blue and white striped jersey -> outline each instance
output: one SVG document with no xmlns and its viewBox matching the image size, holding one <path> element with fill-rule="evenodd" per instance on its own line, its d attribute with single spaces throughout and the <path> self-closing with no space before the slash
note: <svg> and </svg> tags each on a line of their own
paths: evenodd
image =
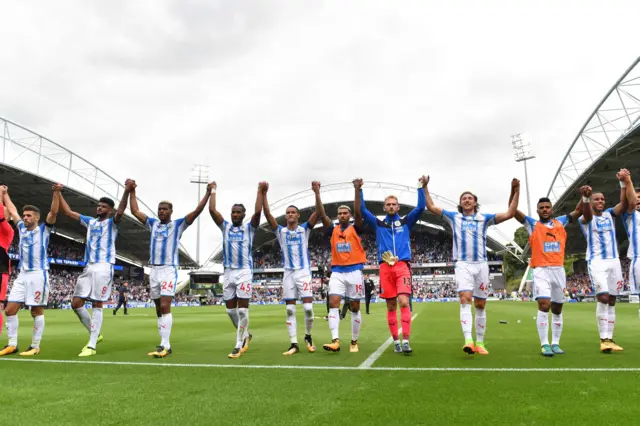
<svg viewBox="0 0 640 426">
<path fill-rule="evenodd" d="M 188 227 L 186 217 L 170 221 L 169 223 L 163 224 L 159 219 L 148 217 L 145 226 L 151 231 L 150 242 L 150 253 L 149 264 L 159 266 L 179 266 L 179 242 L 184 232 Z"/>
<path fill-rule="evenodd" d="M 240 269 L 253 269 L 252 248 L 253 242 L 257 229 L 252 226 L 250 222 L 248 222 L 239 226 L 235 226 L 231 223 L 224 220 L 220 228 L 223 235 L 223 262 L 225 268 Z"/>
<path fill-rule="evenodd" d="M 623 221 L 624 225 L 629 241 L 629 245 L 627 253 L 627 258 L 633 259 L 640 256 L 640 212 L 636 210 L 631 213 L 624 212 L 623 217 Z"/>
<path fill-rule="evenodd" d="M 116 256 L 115 242 L 118 234 L 118 228 L 114 221 L 113 216 L 102 221 L 97 218 L 81 215 L 80 220 L 81 224 L 87 228 L 86 244 L 84 261 L 87 263 L 108 263 L 115 264 Z"/>
<path fill-rule="evenodd" d="M 282 250 L 283 264 L 284 269 L 295 270 L 305 269 L 310 271 L 310 257 L 308 247 L 308 242 L 311 231 L 307 221 L 292 231 L 285 227 L 279 225 L 275 232 L 276 236 Z"/>
<path fill-rule="evenodd" d="M 587 261 L 594 259 L 613 259 L 618 258 L 618 249 L 615 234 L 615 224 L 613 208 L 609 208 L 603 212 L 600 216 L 593 215 L 592 221 L 587 224 L 582 223 L 582 217 L 579 219 L 580 227 L 586 239 L 587 244 L 586 257 Z"/>
<path fill-rule="evenodd" d="M 49 264 L 47 252 L 50 236 L 53 226 L 43 223 L 37 226 L 32 230 L 28 230 L 23 221 L 19 220 L 16 224 L 19 231 L 19 246 L 20 270 L 25 272 L 49 270 Z"/>
<path fill-rule="evenodd" d="M 458 212 L 443 210 L 443 218 L 448 222 L 452 229 L 453 233 L 453 260 L 467 262 L 487 262 L 486 239 L 486 235 L 488 227 L 495 224 L 495 214 L 487 214 L 477 213 L 473 215 L 466 216 Z"/>
</svg>

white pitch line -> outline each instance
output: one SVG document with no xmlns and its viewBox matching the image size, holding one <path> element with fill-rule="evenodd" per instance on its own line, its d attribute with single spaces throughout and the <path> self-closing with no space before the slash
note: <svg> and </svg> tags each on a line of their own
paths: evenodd
<svg viewBox="0 0 640 426">
<path fill-rule="evenodd" d="M 360 365 L 358 368 L 363 369 L 370 369 L 377 360 L 384 352 L 393 342 L 393 337 L 389 337 L 389 339 L 387 340 Z M 411 319 L 413 321 L 418 316 L 417 312 Z M 399 334 L 403 332 L 401 327 L 398 331 Z"/>
<path fill-rule="evenodd" d="M 268 370 L 277 369 L 314 370 L 324 370 L 363 371 L 363 369 L 359 367 L 337 366 L 273 365 L 214 364 L 191 364 L 169 363 L 135 362 L 101 361 L 69 360 L 35 359 L 13 358 L 1 358 L 0 362 L 11 362 L 61 364 L 105 365 L 128 366 L 172 367 L 181 368 L 195 368 L 212 369 L 216 368 L 245 369 L 264 369 Z M 640 372 L 640 368 L 495 368 L 491 367 L 487 368 L 425 367 L 371 367 L 364 371 L 397 371 L 418 372 Z"/>
</svg>

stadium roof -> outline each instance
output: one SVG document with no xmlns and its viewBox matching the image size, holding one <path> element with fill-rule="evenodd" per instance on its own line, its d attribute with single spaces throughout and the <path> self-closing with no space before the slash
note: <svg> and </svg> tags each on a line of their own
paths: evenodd
<svg viewBox="0 0 640 426">
<path fill-rule="evenodd" d="M 365 182 L 363 189 L 366 206 L 372 213 L 381 215 L 383 211 L 383 202 L 386 196 L 392 194 L 398 197 L 400 205 L 400 216 L 404 215 L 414 208 L 417 202 L 417 188 L 403 185 L 383 182 Z M 270 205 L 272 213 L 279 223 L 284 224 L 284 215 L 287 206 L 293 204 L 299 208 L 301 216 L 301 223 L 305 221 L 315 209 L 315 196 L 311 189 L 307 189 L 290 195 L 275 202 Z M 338 205 L 346 204 L 353 208 L 354 190 L 352 182 L 345 182 L 321 186 L 321 193 L 326 212 L 332 218 L 336 218 Z M 519 255 L 522 250 L 501 232 L 498 228 L 492 227 L 489 232 L 487 244 L 490 249 L 497 252 L 509 249 L 516 250 Z M 445 232 L 450 233 L 450 229 L 441 218 L 437 217 L 425 210 L 420 219 L 419 225 L 425 227 L 427 232 L 430 228 L 437 232 Z M 274 240 L 276 236 L 270 231 L 267 223 L 262 223 L 256 235 L 254 242 L 254 250 Z M 433 193 L 431 195 L 435 202 L 445 208 L 456 210 L 457 203 Z M 220 245 L 211 255 L 204 265 L 204 269 L 222 261 L 222 251 Z M 512 248 L 506 246 L 500 241 L 507 241 L 513 244 Z"/>
<path fill-rule="evenodd" d="M 640 57 L 633 63 L 614 84 L 586 121 L 571 144 L 554 177 L 547 195 L 555 204 L 554 210 L 556 214 L 566 214 L 574 209 L 579 200 L 578 188 L 584 185 L 590 185 L 595 192 L 604 192 L 608 206 L 613 206 L 619 199 L 620 190 L 615 174 L 622 167 L 630 169 L 636 185 L 640 184 Z M 568 231 L 567 251 L 572 252 L 585 252 L 586 243 L 577 226 L 570 226 Z M 622 242 L 621 251 L 627 246 L 626 237 L 622 225 L 618 223 L 618 240 Z"/>
<path fill-rule="evenodd" d="M 51 203 L 51 186 L 55 181 L 65 184 L 65 198 L 73 209 L 88 216 L 95 216 L 97 199 L 103 196 L 107 196 L 115 200 L 117 204 L 124 191 L 123 185 L 93 164 L 56 143 L 26 128 L 0 117 L 2 152 L 0 167 L 0 182 L 7 185 L 12 199 L 18 208 L 26 204 L 34 204 L 46 212 Z M 120 225 L 117 243 L 118 258 L 143 265 L 148 261 L 149 232 L 133 216 L 126 214 Z M 84 240 L 85 236 L 84 228 L 59 214 L 56 229 L 61 234 L 79 240 Z M 181 265 L 196 266 L 195 262 L 182 246 L 180 252 Z M 139 199 L 140 209 L 151 218 L 156 216 L 155 211 Z"/>
</svg>

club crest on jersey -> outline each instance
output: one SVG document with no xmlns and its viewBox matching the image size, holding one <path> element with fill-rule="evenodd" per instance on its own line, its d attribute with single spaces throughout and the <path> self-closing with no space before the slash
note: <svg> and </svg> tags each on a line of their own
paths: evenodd
<svg viewBox="0 0 640 426">
<path fill-rule="evenodd" d="M 27 231 L 22 234 L 21 243 L 24 246 L 32 246 L 35 242 L 33 236 L 33 234 L 29 231 Z"/>
<path fill-rule="evenodd" d="M 401 222 L 398 220 L 397 219 L 394 223 L 395 228 L 396 227 L 400 227 L 401 226 Z"/>
<path fill-rule="evenodd" d="M 163 240 L 169 237 L 169 230 L 168 226 L 164 225 L 162 225 L 157 228 L 154 234 L 155 239 L 159 240 Z"/>
</svg>

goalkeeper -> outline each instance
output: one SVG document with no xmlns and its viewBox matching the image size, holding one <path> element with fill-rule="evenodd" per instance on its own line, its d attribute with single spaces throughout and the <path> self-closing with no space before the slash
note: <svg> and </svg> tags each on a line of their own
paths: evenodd
<svg viewBox="0 0 640 426">
<path fill-rule="evenodd" d="M 362 192 L 363 179 L 357 179 L 353 182 L 357 190 L 355 209 L 360 207 L 364 221 L 376 234 L 376 243 L 380 268 L 380 297 L 386 300 L 387 308 L 387 319 L 390 332 L 394 341 L 394 352 L 399 353 L 411 354 L 412 350 L 409 343 L 411 324 L 411 312 L 409 307 L 411 291 L 411 272 L 410 268 L 411 252 L 410 231 L 419 219 L 426 206 L 426 199 L 425 190 L 427 182 L 426 177 L 422 176 L 419 180 L 421 187 L 418 192 L 418 205 L 408 214 L 402 218 L 398 214 L 400 208 L 397 196 L 389 195 L 384 201 L 384 210 L 386 217 L 382 220 L 378 219 L 370 212 L 366 208 Z M 400 312 L 403 338 L 402 343 L 399 339 L 397 312 L 398 303 L 400 307 Z"/>
</svg>

